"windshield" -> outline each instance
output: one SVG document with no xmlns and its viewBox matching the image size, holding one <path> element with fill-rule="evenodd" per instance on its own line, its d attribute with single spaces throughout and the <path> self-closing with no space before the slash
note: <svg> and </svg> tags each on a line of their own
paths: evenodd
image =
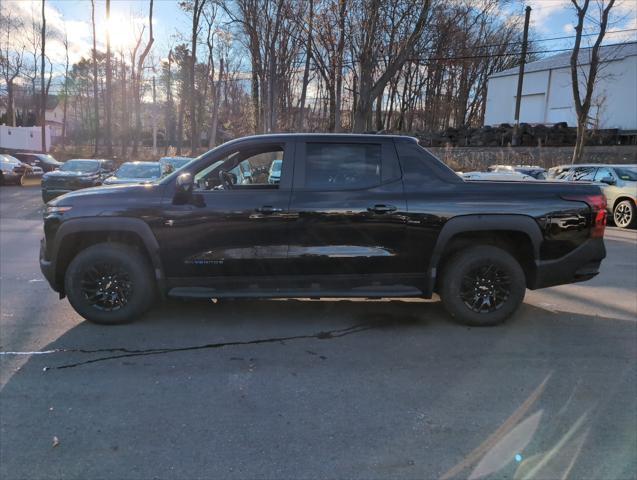
<svg viewBox="0 0 637 480">
<path fill-rule="evenodd" d="M 160 178 L 160 168 L 159 164 L 147 164 L 125 163 L 115 172 L 115 176 L 122 178 Z"/>
<path fill-rule="evenodd" d="M 615 168 L 615 172 L 620 179 L 626 181 L 637 181 L 637 167 L 622 167 L 620 168 Z"/>
<path fill-rule="evenodd" d="M 165 157 L 159 160 L 161 161 L 159 162 L 170 165 L 175 168 L 173 169 L 178 169 L 184 166 L 194 159 L 190 158 L 177 158 Z"/>
<path fill-rule="evenodd" d="M 272 163 L 271 170 L 273 173 L 277 173 L 281 171 L 282 162 L 280 160 L 276 160 Z"/>
<path fill-rule="evenodd" d="M 85 173 L 92 172 L 97 172 L 99 168 L 99 162 L 92 160 L 70 160 L 63 164 L 60 170 L 64 171 Z"/>
<path fill-rule="evenodd" d="M 5 163 L 16 165 L 20 165 L 20 161 L 16 159 L 16 158 L 9 155 L 1 155 L 0 158 L 4 164 Z"/>
<path fill-rule="evenodd" d="M 40 154 L 39 157 L 40 160 L 46 163 L 60 164 L 59 163 L 55 158 L 48 154 Z"/>
</svg>

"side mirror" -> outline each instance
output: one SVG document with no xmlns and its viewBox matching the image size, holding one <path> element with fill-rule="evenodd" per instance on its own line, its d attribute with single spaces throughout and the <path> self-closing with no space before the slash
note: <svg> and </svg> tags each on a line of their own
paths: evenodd
<svg viewBox="0 0 637 480">
<path fill-rule="evenodd" d="M 610 185 L 614 185 L 616 184 L 616 180 L 612 177 L 608 176 L 601 179 L 601 182 Z"/>
<path fill-rule="evenodd" d="M 183 173 L 177 177 L 175 184 L 175 191 L 173 199 L 173 204 L 181 204 L 188 203 L 192 196 L 192 193 L 194 189 L 194 181 L 193 176 L 189 173 Z"/>
</svg>

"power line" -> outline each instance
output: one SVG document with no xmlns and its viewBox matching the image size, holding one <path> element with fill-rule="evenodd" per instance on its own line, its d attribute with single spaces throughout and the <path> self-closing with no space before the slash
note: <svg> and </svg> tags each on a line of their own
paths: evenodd
<svg viewBox="0 0 637 480">
<path fill-rule="evenodd" d="M 570 39 L 576 38 L 576 35 L 569 35 L 565 36 L 535 39 L 530 40 L 531 43 L 535 43 L 553 41 L 561 40 Z M 522 41 L 510 41 L 512 42 L 507 42 L 495 44 L 474 45 L 470 48 L 485 48 L 505 46 L 512 45 L 517 45 L 522 43 Z M 632 32 L 637 32 L 637 28 L 628 28 L 630 29 L 615 30 L 606 32 L 605 35 L 621 33 Z M 594 33 L 582 34 L 582 37 L 587 37 L 599 35 L 600 32 L 596 32 Z"/>
<path fill-rule="evenodd" d="M 498 57 L 515 56 L 520 55 L 520 52 L 502 52 L 500 53 L 478 55 L 457 56 L 449 57 L 422 57 L 424 58 L 413 57 L 408 60 L 414 61 L 429 62 L 434 61 L 457 60 L 488 58 Z M 526 55 L 536 54 L 555 53 L 568 51 L 572 51 L 572 48 L 563 48 L 561 49 L 552 49 L 529 51 Z M 637 40 L 632 42 L 626 42 L 602 45 L 605 47 L 620 46 L 633 44 L 637 44 Z"/>
</svg>

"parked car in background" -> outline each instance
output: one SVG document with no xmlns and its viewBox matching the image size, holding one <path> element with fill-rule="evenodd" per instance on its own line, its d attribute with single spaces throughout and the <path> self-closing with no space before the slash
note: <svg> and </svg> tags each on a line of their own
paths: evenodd
<svg viewBox="0 0 637 480">
<path fill-rule="evenodd" d="M 159 163 L 162 170 L 162 174 L 168 174 L 172 172 L 181 168 L 194 159 L 192 157 L 172 156 L 167 156 L 159 159 Z"/>
<path fill-rule="evenodd" d="M 545 180 L 547 177 L 547 173 L 546 169 L 538 166 L 520 165 L 515 166 L 507 165 L 493 165 L 488 167 L 488 172 L 505 172 L 515 172 L 530 176 L 538 180 Z"/>
<path fill-rule="evenodd" d="M 587 280 L 597 275 L 605 252 L 603 239 L 606 213 L 599 185 L 543 182 L 465 182 L 410 137 L 378 135 L 277 134 L 249 137 L 228 142 L 197 158 L 178 172 L 149 185 L 108 186 L 68 194 L 48 204 L 44 214 L 44 240 L 41 244 L 40 267 L 53 289 L 67 298 L 81 316 L 97 323 L 114 324 L 137 319 L 162 296 L 209 298 L 375 297 L 431 297 L 436 291 L 450 315 L 472 326 L 496 325 L 516 312 L 527 290 Z M 244 161 L 280 172 L 277 184 L 264 175 L 243 186 L 231 171 Z"/>
<path fill-rule="evenodd" d="M 466 172 L 459 174 L 463 179 L 471 181 L 536 181 L 534 177 L 514 171 L 483 172 Z"/>
<path fill-rule="evenodd" d="M 17 152 L 12 155 L 22 162 L 32 166 L 41 168 L 44 173 L 59 169 L 63 164 L 50 155 L 46 154 L 26 152 Z"/>
<path fill-rule="evenodd" d="M 637 165 L 578 164 L 554 167 L 549 170 L 549 176 L 558 180 L 596 182 L 600 183 L 607 202 L 607 211 L 611 214 L 616 226 L 620 228 L 626 228 L 637 225 Z"/>
<path fill-rule="evenodd" d="M 162 177 L 162 169 L 159 162 L 146 162 L 138 161 L 136 162 L 127 162 L 123 164 L 115 171 L 113 175 L 107 178 L 102 182 L 105 185 L 144 183 L 153 182 Z"/>
<path fill-rule="evenodd" d="M 113 160 L 90 159 L 73 159 L 65 162 L 59 170 L 47 172 L 42 176 L 42 198 L 45 203 L 58 196 L 80 189 L 101 185 L 106 177 L 111 175 L 115 168 L 115 164 Z"/>
<path fill-rule="evenodd" d="M 0 185 L 9 184 L 23 185 L 27 177 L 42 175 L 42 170 L 38 167 L 32 167 L 21 162 L 11 155 L 4 154 L 0 154 Z"/>
</svg>

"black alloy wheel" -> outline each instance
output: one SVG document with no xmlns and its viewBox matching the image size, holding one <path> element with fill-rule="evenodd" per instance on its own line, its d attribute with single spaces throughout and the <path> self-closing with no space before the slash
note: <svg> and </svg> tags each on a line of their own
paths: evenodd
<svg viewBox="0 0 637 480">
<path fill-rule="evenodd" d="M 511 293 L 511 279 L 504 271 L 493 264 L 481 266 L 473 269 L 463 277 L 460 294 L 461 298 L 466 306 L 472 311 L 476 313 L 489 313 L 500 309 L 507 301 Z"/>
<path fill-rule="evenodd" d="M 138 248 L 114 242 L 106 242 L 92 245 L 80 251 L 71 261 L 65 273 L 64 289 L 73 308 L 83 317 L 92 322 L 109 325 L 130 322 L 140 317 L 155 303 L 157 288 L 152 268 L 144 252 Z"/>
<path fill-rule="evenodd" d="M 499 324 L 512 315 L 520 306 L 524 298 L 526 287 L 525 273 L 517 259 L 505 249 L 491 245 L 478 245 L 458 251 L 444 264 L 438 284 L 437 291 L 445 308 L 452 317 L 464 324 L 474 326 L 491 326 Z"/>
<path fill-rule="evenodd" d="M 81 290 L 87 301 L 90 305 L 99 310 L 107 312 L 118 310 L 125 306 L 129 301 L 134 291 L 134 286 L 129 273 L 119 265 L 115 265 L 111 263 L 104 262 L 94 264 L 92 267 L 85 271 L 81 283 Z"/>
</svg>

